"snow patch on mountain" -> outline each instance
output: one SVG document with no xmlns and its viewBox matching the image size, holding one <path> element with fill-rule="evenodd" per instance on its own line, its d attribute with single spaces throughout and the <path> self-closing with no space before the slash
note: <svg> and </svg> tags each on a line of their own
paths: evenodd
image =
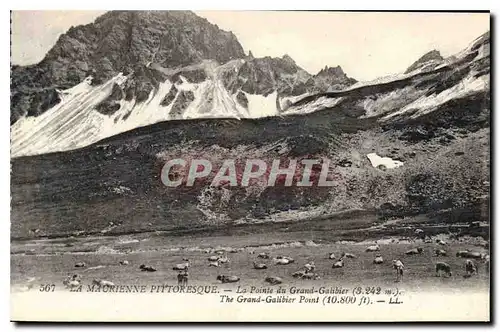
<svg viewBox="0 0 500 332">
<path fill-rule="evenodd" d="M 130 100 L 122 99 L 118 101 L 119 109 L 112 114 L 103 114 L 97 111 L 96 107 L 110 96 L 114 85 L 122 85 L 128 78 L 120 74 L 99 86 L 92 86 L 92 77 L 88 77 L 82 82 L 68 90 L 58 91 L 62 101 L 38 117 L 23 117 L 11 127 L 11 156 L 14 157 L 74 149 L 86 146 L 100 140 L 135 128 L 169 120 L 203 118 L 255 118 L 278 115 L 276 91 L 265 96 L 239 91 L 233 94 L 226 90 L 216 71 L 210 71 L 212 77 L 200 83 L 190 83 L 182 74 L 174 84 L 168 79 L 150 92 L 146 100 L 138 103 L 135 98 Z M 161 102 L 174 87 L 176 92 L 175 98 L 166 105 Z M 248 105 L 241 105 L 236 98 L 237 93 L 243 93 L 248 101 Z M 181 100 L 184 92 L 192 95 L 192 99 Z"/>
<path fill-rule="evenodd" d="M 266 96 L 244 93 L 248 101 L 248 111 L 249 115 L 248 117 L 252 118 L 256 118 L 270 116 L 274 116 L 278 114 L 278 111 L 276 107 L 276 96 L 277 94 L 276 91 Z"/>
<path fill-rule="evenodd" d="M 110 95 L 114 84 L 122 85 L 126 78 L 120 73 L 101 86 L 94 87 L 90 86 L 91 78 L 86 79 L 75 87 L 59 92 L 62 98 L 60 103 L 38 117 L 23 117 L 11 127 L 11 153 L 13 157 L 24 155 L 28 155 L 67 150 L 82 147 L 102 138 L 105 133 L 102 129 L 107 118 L 93 109 L 97 105 Z"/>
<path fill-rule="evenodd" d="M 367 157 L 370 161 L 373 167 L 378 168 L 380 167 L 378 166 L 383 166 L 388 169 L 398 168 L 399 167 L 403 166 L 403 162 L 396 160 L 391 159 L 393 158 L 385 157 L 381 157 L 375 153 L 369 153 L 371 154 L 367 154 Z"/>
<path fill-rule="evenodd" d="M 292 106 L 285 111 L 282 115 L 301 114 L 306 114 L 317 111 L 333 107 L 339 103 L 343 98 L 331 98 L 323 96 L 311 102 Z"/>
<path fill-rule="evenodd" d="M 478 92 L 489 90 L 489 75 L 485 75 L 475 78 L 474 76 L 474 72 L 473 72 L 457 84 L 437 94 L 428 96 L 424 95 L 401 109 L 382 118 L 383 121 L 388 120 L 394 117 L 399 116 L 411 111 L 412 114 L 408 117 L 414 119 L 431 112 L 441 105 L 453 99 L 457 99 L 465 97 Z"/>
</svg>

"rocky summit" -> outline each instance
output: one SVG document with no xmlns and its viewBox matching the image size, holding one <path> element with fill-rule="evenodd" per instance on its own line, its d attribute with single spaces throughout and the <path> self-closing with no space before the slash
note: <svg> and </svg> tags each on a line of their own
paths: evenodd
<svg viewBox="0 0 500 332">
<path fill-rule="evenodd" d="M 246 55 L 234 34 L 223 30 L 191 12 L 177 11 L 115 11 L 104 14 L 88 25 L 73 27 L 63 34 L 40 63 L 26 67 L 12 66 L 11 96 L 12 156 L 67 150 L 85 146 L 107 137 L 138 127 L 168 120 L 215 117 L 248 118 L 278 115 L 300 96 L 325 91 L 342 89 L 356 82 L 337 67 L 321 71 L 316 75 L 311 75 L 295 63 L 291 56 L 254 58 L 251 52 Z M 78 132 L 71 134 L 72 129 L 61 133 L 59 121 L 72 121 Z"/>
</svg>

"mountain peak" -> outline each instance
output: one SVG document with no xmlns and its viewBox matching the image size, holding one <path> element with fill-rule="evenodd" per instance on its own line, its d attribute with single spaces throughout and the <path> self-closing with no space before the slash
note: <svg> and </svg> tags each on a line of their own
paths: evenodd
<svg viewBox="0 0 500 332">
<path fill-rule="evenodd" d="M 340 66 L 333 67 L 325 66 L 324 68 L 320 70 L 316 76 L 329 76 L 344 77 L 348 77 Z"/>
<path fill-rule="evenodd" d="M 348 77 L 341 67 L 339 65 L 332 67 L 326 66 L 317 73 L 314 77 L 317 86 L 320 91 L 324 91 L 341 90 L 357 82 L 355 79 Z"/>
<path fill-rule="evenodd" d="M 283 60 L 291 63 L 295 64 L 295 62 L 288 54 L 284 54 L 282 57 Z"/>
<path fill-rule="evenodd" d="M 426 53 L 422 56 L 408 68 L 405 72 L 406 73 L 412 72 L 413 71 L 424 66 L 425 64 L 434 63 L 439 63 L 443 61 L 444 59 L 441 55 L 439 51 L 434 49 Z"/>
<path fill-rule="evenodd" d="M 165 68 L 173 68 L 196 64 L 206 59 L 222 63 L 245 57 L 244 50 L 233 33 L 224 31 L 190 11 L 111 11 L 100 16 L 93 23 L 70 28 L 66 33 L 62 35 L 40 63 L 32 66 L 13 68 L 11 88 L 14 102 L 12 109 L 11 123 L 26 114 L 37 115 L 43 112 L 54 103 L 47 99 L 53 99 L 54 91 L 45 89 L 49 86 L 64 89 L 77 85 L 92 72 L 94 76 L 94 84 L 102 84 L 120 73 L 134 73 L 142 76 L 139 83 L 127 87 L 130 95 L 139 96 L 139 100 L 145 97 L 165 79 L 161 73 L 148 71 L 146 67 L 153 63 Z"/>
</svg>

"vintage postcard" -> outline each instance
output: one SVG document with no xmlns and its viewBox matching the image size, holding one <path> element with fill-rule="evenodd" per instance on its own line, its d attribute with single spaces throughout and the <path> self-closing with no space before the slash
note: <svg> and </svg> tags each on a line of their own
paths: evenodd
<svg viewBox="0 0 500 332">
<path fill-rule="evenodd" d="M 196 322 L 327 322 L 490 321 L 490 12 L 157 11 L 11 11 L 10 147 L 11 151 L 11 321 Z"/>
</svg>

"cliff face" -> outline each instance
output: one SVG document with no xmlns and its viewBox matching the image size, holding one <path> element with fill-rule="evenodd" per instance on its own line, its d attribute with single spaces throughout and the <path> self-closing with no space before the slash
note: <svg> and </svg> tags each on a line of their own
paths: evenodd
<svg viewBox="0 0 500 332">
<path fill-rule="evenodd" d="M 162 12 L 158 11 L 146 12 L 122 11 L 105 13 L 91 24 L 71 28 L 62 36 L 39 64 L 24 67 L 14 66 L 12 70 L 11 97 L 11 150 L 13 156 L 37 154 L 78 148 L 125 131 L 163 121 L 202 118 L 226 117 L 239 119 L 278 115 L 299 97 L 308 94 L 344 88 L 354 82 L 339 67 L 328 69 L 313 76 L 297 65 L 291 56 L 254 58 L 251 53 L 247 56 L 233 33 L 224 31 L 191 12 L 174 11 Z"/>
<path fill-rule="evenodd" d="M 73 87 L 91 74 L 94 78 L 92 84 L 97 85 L 105 82 L 120 72 L 127 74 L 133 73 L 134 77 L 126 87 L 130 98 L 135 96 L 140 100 L 144 98 L 165 79 L 162 74 L 147 69 L 146 66 L 150 61 L 168 68 L 197 63 L 204 59 L 212 59 L 220 63 L 224 63 L 230 60 L 244 57 L 243 49 L 233 33 L 220 30 L 217 26 L 191 12 L 176 11 L 160 12 L 145 12 L 124 11 L 106 13 L 91 24 L 70 28 L 68 32 L 60 37 L 56 44 L 39 64 L 25 67 L 13 66 L 12 71 L 11 97 L 12 101 L 11 114 L 11 124 L 24 115 L 39 115 L 59 101 L 55 88 L 62 89 Z"/>
</svg>

